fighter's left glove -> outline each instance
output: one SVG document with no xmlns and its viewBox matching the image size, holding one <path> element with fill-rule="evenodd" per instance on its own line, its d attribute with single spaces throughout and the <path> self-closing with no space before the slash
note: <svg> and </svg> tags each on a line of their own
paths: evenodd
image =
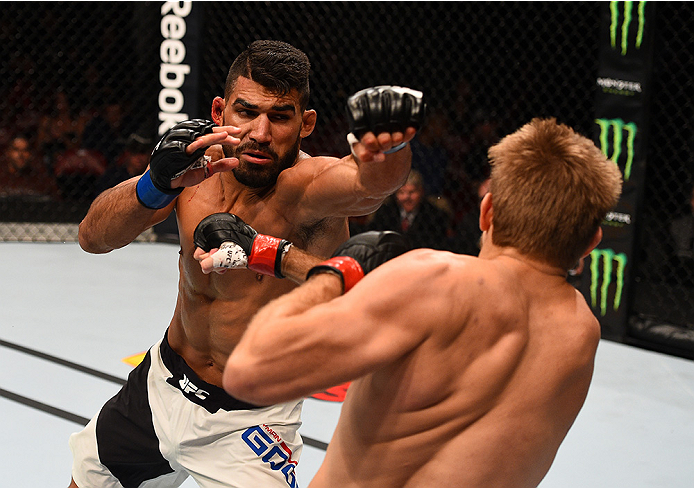
<svg viewBox="0 0 694 488">
<path fill-rule="evenodd" d="M 348 291 L 366 274 L 385 262 L 410 250 L 410 246 L 405 238 L 396 232 L 390 231 L 371 231 L 358 234 L 345 241 L 335 252 L 332 257 L 309 270 L 307 279 L 317 273 L 331 272 L 337 274 L 342 279 L 344 292 Z"/>
<path fill-rule="evenodd" d="M 227 268 L 232 269 L 247 268 L 260 273 L 280 278 L 284 278 L 281 272 L 282 259 L 291 245 L 289 241 L 258 233 L 241 219 L 235 215 L 227 213 L 216 213 L 205 218 L 199 223 L 194 232 L 194 244 L 207 252 L 215 248 L 220 249 L 212 255 L 214 268 Z"/>
<path fill-rule="evenodd" d="M 347 137 L 349 144 L 354 145 L 366 132 L 372 132 L 376 135 L 383 132 L 403 132 L 409 127 L 419 128 L 423 125 L 425 116 L 425 106 L 423 92 L 404 87 L 384 85 L 365 89 L 358 92 L 349 97 L 347 101 L 347 112 L 350 129 L 350 133 Z M 402 143 L 385 152 L 391 153 L 403 148 L 408 143 Z"/>
</svg>

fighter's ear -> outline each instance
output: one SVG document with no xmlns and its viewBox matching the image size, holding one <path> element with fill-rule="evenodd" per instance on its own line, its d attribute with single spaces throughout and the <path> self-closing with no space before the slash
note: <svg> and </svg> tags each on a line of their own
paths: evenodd
<svg viewBox="0 0 694 488">
<path fill-rule="evenodd" d="M 215 97 L 212 103 L 211 111 L 211 115 L 212 119 L 216 124 L 220 126 L 224 125 L 223 121 L 224 117 L 223 116 L 226 103 L 224 99 L 220 97 Z"/>
<path fill-rule="evenodd" d="M 601 227 L 600 226 L 592 238 L 589 244 L 582 257 L 583 258 L 584 258 L 591 253 L 590 252 L 601 242 L 603 236 L 603 232 Z"/>
<path fill-rule="evenodd" d="M 304 111 L 302 118 L 302 125 L 300 135 L 301 138 L 305 138 L 309 136 L 313 131 L 315 127 L 317 120 L 317 112 L 312 109 Z"/>
<path fill-rule="evenodd" d="M 487 231 L 491 227 L 493 219 L 493 215 L 492 194 L 489 192 L 487 192 L 482 199 L 480 206 L 480 213 L 479 224 L 480 228 L 483 232 Z"/>
</svg>

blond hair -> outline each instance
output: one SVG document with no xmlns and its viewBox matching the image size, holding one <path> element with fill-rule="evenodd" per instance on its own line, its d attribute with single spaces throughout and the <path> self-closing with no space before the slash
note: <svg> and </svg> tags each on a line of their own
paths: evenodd
<svg viewBox="0 0 694 488">
<path fill-rule="evenodd" d="M 493 226 L 492 241 L 495 245 L 514 247 L 522 253 L 568 270 L 573 267 L 585 251 L 608 211 L 615 206 L 621 193 L 622 177 L 616 164 L 606 158 L 590 139 L 578 134 L 566 125 L 558 124 L 554 118 L 546 119 L 536 118 L 489 149 L 489 156 L 492 169 L 490 189 L 493 205 Z"/>
</svg>

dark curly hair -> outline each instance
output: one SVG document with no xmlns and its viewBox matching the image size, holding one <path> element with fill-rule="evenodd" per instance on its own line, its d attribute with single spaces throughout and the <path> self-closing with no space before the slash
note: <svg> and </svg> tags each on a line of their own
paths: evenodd
<svg viewBox="0 0 694 488">
<path fill-rule="evenodd" d="M 305 53 L 285 42 L 270 40 L 257 40 L 250 44 L 235 60 L 230 67 L 225 86 L 225 100 L 229 97 L 235 86 L 236 80 L 241 76 L 251 79 L 272 92 L 282 96 L 286 95 L 293 89 L 298 90 L 300 107 L 304 111 L 308 106 L 310 93 L 309 82 L 310 62 Z"/>
</svg>

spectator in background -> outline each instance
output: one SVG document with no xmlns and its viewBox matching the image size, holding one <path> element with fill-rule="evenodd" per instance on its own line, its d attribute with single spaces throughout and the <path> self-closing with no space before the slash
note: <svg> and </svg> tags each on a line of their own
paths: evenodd
<svg viewBox="0 0 694 488">
<path fill-rule="evenodd" d="M 137 175 L 143 174 L 147 167 L 152 149 L 152 140 L 134 133 L 129 138 L 125 149 L 117 159 L 116 164 L 108 168 L 105 172 L 99 179 L 96 184 L 97 194 Z"/>
<path fill-rule="evenodd" d="M 471 113 L 473 109 L 474 102 L 477 97 L 473 96 L 474 90 L 466 75 L 462 74 L 455 84 L 454 98 L 451 102 L 445 105 L 445 109 L 448 115 L 450 122 L 450 130 L 454 133 L 466 136 L 472 132 L 471 125 L 472 121 Z"/>
<path fill-rule="evenodd" d="M 412 168 L 420 173 L 423 177 L 426 192 L 430 195 L 442 195 L 444 188 L 446 170 L 449 164 L 449 156 L 446 144 L 449 123 L 446 115 L 442 110 L 428 109 L 427 122 L 411 143 L 412 153 Z"/>
<path fill-rule="evenodd" d="M 347 118 L 346 112 L 340 111 L 336 113 L 328 114 L 321 119 L 323 122 L 320 128 L 317 127 L 311 138 L 307 139 L 305 151 L 309 154 L 323 154 L 334 157 L 341 158 L 350 153 L 350 145 L 344 136 L 345 130 L 349 125 Z M 302 142 L 302 148 L 304 143 Z"/>
<path fill-rule="evenodd" d="M 65 91 L 60 87 L 55 93 L 55 97 L 51 104 L 50 112 L 42 115 L 38 129 L 38 144 L 43 155 L 45 163 L 50 172 L 54 169 L 55 160 L 55 156 L 66 149 L 65 139 L 75 134 L 80 141 L 86 120 L 80 118 L 73 113 L 69 99 Z"/>
<path fill-rule="evenodd" d="M 129 136 L 132 132 L 128 126 L 122 105 L 116 101 L 111 101 L 105 105 L 98 115 L 88 122 L 84 130 L 82 141 L 82 146 L 86 149 L 95 150 L 101 153 L 106 159 L 108 166 L 115 165 L 117 158 L 125 148 Z"/>
<path fill-rule="evenodd" d="M 376 211 L 369 225 L 370 230 L 390 230 L 399 232 L 407 237 L 412 248 L 427 248 L 443 250 L 447 248 L 448 233 L 450 228 L 450 214 L 445 210 L 440 208 L 427 198 L 422 175 L 417 170 L 412 170 L 403 186 Z"/>
<path fill-rule="evenodd" d="M 485 110 L 477 109 L 474 114 L 471 124 L 472 129 L 462 150 L 454 153 L 446 173 L 447 187 L 444 195 L 450 203 L 453 216 L 454 226 L 469 227 L 470 214 L 478 213 L 480 200 L 478 195 L 479 185 L 489 177 L 490 168 L 487 155 L 488 149 L 500 139 L 501 129 L 501 123 L 491 118 Z M 464 252 L 458 251 L 464 254 L 470 254 L 471 250 L 466 243 Z M 476 223 L 473 228 L 476 234 Z"/>
<path fill-rule="evenodd" d="M 686 214 L 673 220 L 670 224 L 670 233 L 673 240 L 674 248 L 674 255 L 681 260 L 694 260 L 694 186 L 689 195 L 689 204 Z"/>
<path fill-rule="evenodd" d="M 671 258 L 671 268 L 674 272 L 675 278 L 678 283 L 683 283 L 689 286 L 694 285 L 694 186 L 689 193 L 689 203 L 685 214 L 671 221 L 669 228 L 673 250 Z"/>
<path fill-rule="evenodd" d="M 368 231 L 370 224 L 374 217 L 374 213 L 368 215 L 349 217 L 348 222 L 350 236 L 352 236 Z"/>
<path fill-rule="evenodd" d="M 39 100 L 36 75 L 37 71 L 36 63 L 30 53 L 23 52 L 14 52 L 9 64 L 10 74 L 9 79 L 5 79 L 3 84 L 8 83 L 10 87 L 5 96 L 4 105 L 11 113 L 10 122 L 16 132 L 13 134 L 31 134 L 37 129 L 41 115 L 40 108 L 35 101 Z M 4 72 L 2 78 L 8 78 Z"/>
<path fill-rule="evenodd" d="M 485 179 L 489 176 L 490 170 L 488 159 L 488 152 L 489 148 L 500 140 L 500 122 L 494 119 L 483 110 L 478 110 L 475 115 L 475 122 L 472 134 L 470 140 L 470 145 L 464 166 L 464 171 L 472 181 L 481 181 Z"/>
<path fill-rule="evenodd" d="M 58 194 L 56 183 L 36 157 L 36 152 L 31 146 L 29 137 L 24 136 L 14 136 L 3 152 L 0 167 L 0 194 L 3 198 L 19 196 L 45 198 L 57 198 Z"/>
<path fill-rule="evenodd" d="M 477 256 L 480 249 L 480 241 L 482 234 L 479 226 L 480 208 L 479 206 L 483 198 L 489 190 L 490 179 L 486 178 L 475 185 L 476 201 L 476 205 L 459 220 L 454 223 L 451 241 L 451 250 L 456 253 Z"/>
<path fill-rule="evenodd" d="M 96 180 L 103 175 L 107 168 L 107 161 L 99 151 L 80 148 L 77 133 L 67 133 L 65 139 L 66 149 L 56 155 L 54 171 L 61 195 L 64 199 L 73 200 L 92 200 L 96 195 Z"/>
</svg>

